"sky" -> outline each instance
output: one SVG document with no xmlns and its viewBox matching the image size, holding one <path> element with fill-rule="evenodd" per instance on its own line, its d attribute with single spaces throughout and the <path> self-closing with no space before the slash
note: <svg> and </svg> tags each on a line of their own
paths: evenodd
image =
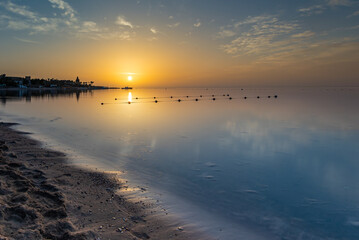
<svg viewBox="0 0 359 240">
<path fill-rule="evenodd" d="M 33 78 L 51 78 L 75 80 L 77 76 L 83 81 L 94 81 L 95 85 L 112 86 L 159 87 L 210 87 L 273 86 L 359 86 L 359 0 L 165 0 L 4 0 L 0 0 L 0 72 L 12 76 L 22 76 L 29 75 Z M 132 81 L 128 81 L 128 76 L 132 76 Z"/>
</svg>

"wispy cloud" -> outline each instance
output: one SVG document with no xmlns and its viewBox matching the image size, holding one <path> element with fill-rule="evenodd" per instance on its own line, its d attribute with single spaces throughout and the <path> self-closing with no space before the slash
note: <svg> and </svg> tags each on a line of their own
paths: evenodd
<svg viewBox="0 0 359 240">
<path fill-rule="evenodd" d="M 199 19 L 197 19 L 197 21 L 193 26 L 197 28 L 201 26 L 202 23 L 201 23 Z"/>
<path fill-rule="evenodd" d="M 315 35 L 315 33 L 311 31 L 306 31 L 304 32 L 295 34 L 290 37 L 295 38 L 306 38 L 311 37 Z"/>
<path fill-rule="evenodd" d="M 328 5 L 331 6 L 350 6 L 354 3 L 352 1 L 348 0 L 328 0 Z"/>
<path fill-rule="evenodd" d="M 314 5 L 306 8 L 302 8 L 298 9 L 298 12 L 300 12 L 302 16 L 309 16 L 322 13 L 327 9 L 330 7 L 341 7 L 339 6 L 349 7 L 353 5 L 354 3 L 353 1 L 349 0 L 327 0 L 325 3 L 317 5 Z"/>
<path fill-rule="evenodd" d="M 220 48 L 227 53 L 236 56 L 255 56 L 257 57 L 265 55 L 269 55 L 279 51 L 286 51 L 292 42 L 299 41 L 294 38 L 289 37 L 299 32 L 300 27 L 297 23 L 293 22 L 280 21 L 274 16 L 258 16 L 256 17 L 249 17 L 243 21 L 235 22 L 234 24 L 222 29 L 217 35 L 223 37 L 225 41 L 227 37 L 236 37 L 228 43 L 221 44 Z M 304 33 L 308 35 L 310 33 Z"/>
<path fill-rule="evenodd" d="M 217 37 L 220 38 L 226 38 L 235 36 L 237 34 L 234 31 L 226 29 L 222 29 L 219 33 L 218 31 Z"/>
<path fill-rule="evenodd" d="M 52 7 L 60 9 L 64 11 L 63 15 L 67 17 L 68 17 L 71 22 L 76 22 L 77 20 L 76 15 L 75 17 L 76 12 L 68 3 L 62 0 L 49 0 L 50 3 L 52 3 Z"/>
<path fill-rule="evenodd" d="M 180 22 L 178 22 L 171 24 L 167 24 L 167 26 L 171 28 L 175 28 L 179 26 L 180 24 Z"/>
<path fill-rule="evenodd" d="M 355 11 L 355 12 L 348 16 L 348 18 L 354 17 L 359 15 L 359 11 Z"/>
<path fill-rule="evenodd" d="M 298 12 L 300 12 L 302 16 L 308 16 L 316 14 L 320 14 L 324 12 L 325 6 L 321 5 L 315 5 L 307 8 L 302 8 L 298 9 Z"/>
<path fill-rule="evenodd" d="M 153 26 L 151 29 L 150 27 L 150 31 L 154 34 L 157 34 L 158 33 L 158 29 L 157 31 Z"/>
<path fill-rule="evenodd" d="M 81 38 L 100 39 L 115 39 L 130 40 L 135 34 L 133 30 L 132 31 L 133 25 L 122 16 L 117 17 L 116 24 L 129 27 L 132 30 L 116 29 L 111 29 L 99 26 L 96 22 L 90 21 L 84 21 L 80 20 L 75 10 L 70 4 L 63 0 L 48 0 L 51 5 L 54 9 L 58 9 L 62 11 L 62 15 L 53 13 L 53 17 L 45 17 L 36 12 L 31 10 L 29 7 L 15 4 L 10 0 L 6 3 L 0 2 L 0 7 L 3 7 L 10 14 L 0 16 L 0 29 L 5 28 L 18 31 L 26 31 L 31 35 L 40 33 L 45 34 L 56 33 L 60 32 L 69 34 L 69 36 L 73 36 Z"/>
<path fill-rule="evenodd" d="M 31 40 L 21 38 L 15 37 L 13 38 L 15 39 L 22 42 L 27 43 L 35 44 L 39 44 L 39 42 Z"/>
<path fill-rule="evenodd" d="M 120 26 L 131 27 L 129 28 L 134 28 L 133 24 L 126 20 L 126 18 L 122 15 L 121 15 L 117 17 L 116 24 Z"/>
<path fill-rule="evenodd" d="M 0 6 L 2 6 L 7 10 L 10 12 L 17 14 L 24 17 L 36 20 L 38 19 L 37 15 L 33 12 L 28 9 L 29 8 L 25 6 L 21 6 L 13 3 L 9 1 L 6 3 L 4 3 L 0 2 Z"/>
</svg>

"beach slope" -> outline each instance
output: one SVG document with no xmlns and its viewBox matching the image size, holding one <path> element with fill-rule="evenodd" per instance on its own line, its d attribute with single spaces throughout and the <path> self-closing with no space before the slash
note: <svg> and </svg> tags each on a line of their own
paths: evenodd
<svg viewBox="0 0 359 240">
<path fill-rule="evenodd" d="M 38 142 L 27 137 L 27 133 L 20 132 L 10 128 L 15 124 L 0 123 L 0 239 L 191 239 L 190 234 L 176 225 L 158 218 L 151 216 L 145 203 L 138 204 L 128 201 L 116 193 L 121 186 L 115 175 L 111 175 L 82 169 L 69 164 L 64 154 L 62 153 L 42 148 Z"/>
</svg>

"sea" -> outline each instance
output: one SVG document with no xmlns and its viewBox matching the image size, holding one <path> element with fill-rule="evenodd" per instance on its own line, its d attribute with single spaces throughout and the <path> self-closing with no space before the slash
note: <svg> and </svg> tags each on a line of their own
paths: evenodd
<svg viewBox="0 0 359 240">
<path fill-rule="evenodd" d="M 40 140 L 44 146 L 65 152 L 69 157 L 72 164 L 100 171 L 118 172 L 130 190 L 126 193 L 130 199 L 139 196 L 155 202 L 161 213 L 179 218 L 185 231 L 188 226 L 211 236 L 215 239 L 280 239 L 284 240 L 325 239 L 359 240 L 359 87 L 329 87 L 253 88 L 189 88 L 78 90 L 0 90 L 0 121 L 19 123 L 17 129 L 30 132 L 32 137 Z"/>
</svg>

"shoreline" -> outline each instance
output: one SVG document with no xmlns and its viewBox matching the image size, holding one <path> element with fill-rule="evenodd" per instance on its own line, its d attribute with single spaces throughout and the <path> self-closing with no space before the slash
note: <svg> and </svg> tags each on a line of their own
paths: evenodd
<svg viewBox="0 0 359 240">
<path fill-rule="evenodd" d="M 10 127 L 18 124 L 0 122 L 0 239 L 115 239 L 202 239 L 200 235 L 180 226 L 174 221 L 169 221 L 155 214 L 151 205 L 143 201 L 134 202 L 128 200 L 124 197 L 117 194 L 119 190 L 125 187 L 118 179 L 115 174 L 97 172 L 72 165 L 63 153 L 41 147 L 41 143 L 26 136 L 27 133 L 15 130 Z"/>
</svg>

